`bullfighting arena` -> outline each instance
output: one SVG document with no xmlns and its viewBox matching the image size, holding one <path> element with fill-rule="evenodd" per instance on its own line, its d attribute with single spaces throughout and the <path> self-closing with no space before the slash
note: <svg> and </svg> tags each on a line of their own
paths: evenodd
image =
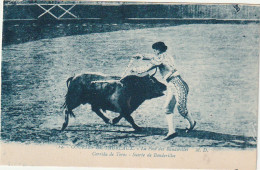
<svg viewBox="0 0 260 170">
<path fill-rule="evenodd" d="M 229 24 L 186 24 L 173 26 L 169 25 L 148 28 L 124 30 L 43 39 L 21 43 L 4 45 L 2 49 L 2 92 L 1 137 L 3 142 L 12 142 L 30 144 L 48 144 L 91 148 L 106 147 L 131 147 L 135 148 L 152 146 L 169 148 L 186 147 L 207 147 L 219 149 L 227 148 L 232 149 L 241 149 L 256 148 L 257 132 L 257 113 L 259 37 L 259 24 L 254 23 L 242 24 Z M 175 123 L 180 136 L 173 140 L 165 141 L 163 139 L 167 132 L 167 125 L 163 108 L 165 96 L 146 101 L 132 114 L 136 123 L 145 129 L 141 132 L 135 132 L 129 123 L 123 119 L 116 125 L 108 125 L 92 111 L 89 105 L 82 105 L 74 110 L 76 118 L 70 118 L 69 127 L 63 132 L 59 132 L 65 119 L 61 108 L 67 90 L 66 81 L 71 76 L 87 72 L 99 72 L 111 75 L 121 76 L 130 61 L 130 57 L 137 53 L 152 53 L 151 44 L 157 41 L 163 41 L 168 45 L 170 53 L 174 54 L 177 67 L 184 80 L 188 83 L 190 90 L 188 98 L 188 108 L 197 122 L 196 129 L 189 134 L 185 134 L 186 122 L 175 109 Z M 108 110 L 106 114 L 111 119 L 119 115 Z M 138 61 L 135 66 L 141 66 L 146 64 Z M 65 27 L 65 23 L 56 27 Z"/>
</svg>

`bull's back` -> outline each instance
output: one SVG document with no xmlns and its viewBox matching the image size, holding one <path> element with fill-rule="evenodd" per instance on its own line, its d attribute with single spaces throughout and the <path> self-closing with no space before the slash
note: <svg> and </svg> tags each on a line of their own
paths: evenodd
<svg viewBox="0 0 260 170">
<path fill-rule="evenodd" d="M 74 77 L 69 83 L 68 91 L 66 97 L 66 101 L 67 105 L 71 105 L 71 108 L 74 108 L 80 105 L 81 104 L 91 103 L 92 99 L 93 101 L 93 96 L 95 96 L 95 91 L 93 91 L 93 86 L 91 85 L 93 81 L 98 81 L 115 80 L 119 80 L 120 78 L 121 77 L 113 76 L 107 76 L 102 74 L 92 73 L 85 73 L 87 74 L 82 74 Z"/>
<path fill-rule="evenodd" d="M 83 83 L 90 83 L 92 81 L 108 80 L 118 80 L 121 78 L 117 76 L 108 76 L 103 74 L 91 73 L 85 73 L 87 74 L 82 74 L 74 77 L 76 78 L 72 79 L 77 81 L 77 79 L 81 81 Z"/>
</svg>

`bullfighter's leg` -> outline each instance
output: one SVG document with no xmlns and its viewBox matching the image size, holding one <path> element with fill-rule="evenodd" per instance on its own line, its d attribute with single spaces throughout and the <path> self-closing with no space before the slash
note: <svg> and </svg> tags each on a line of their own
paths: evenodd
<svg viewBox="0 0 260 170">
<path fill-rule="evenodd" d="M 130 114 L 123 114 L 123 116 L 132 126 L 136 131 L 141 131 L 142 129 L 142 128 L 135 124 L 134 120 L 133 119 Z"/>
<path fill-rule="evenodd" d="M 187 106 L 187 99 L 189 90 L 188 86 L 184 80 L 183 81 L 181 77 L 177 77 L 173 83 L 175 87 L 177 92 L 176 96 L 177 100 L 177 107 L 179 114 L 183 116 L 189 123 L 189 128 L 186 128 L 186 132 L 189 132 L 194 129 L 194 128 L 196 124 L 196 120 L 195 122 L 192 116 L 188 111 Z"/>
<path fill-rule="evenodd" d="M 92 110 L 101 118 L 102 118 L 105 123 L 111 124 L 110 119 L 109 119 L 105 116 L 104 115 L 100 110 L 100 109 L 94 106 L 92 106 Z"/>
<path fill-rule="evenodd" d="M 163 139 L 167 140 L 175 138 L 178 134 L 176 133 L 175 128 L 176 128 L 173 121 L 174 114 L 173 113 L 176 103 L 176 100 L 173 89 L 174 88 L 172 84 L 168 84 L 167 91 L 167 96 L 165 104 L 165 110 L 166 108 L 165 114 L 166 112 L 166 118 L 168 126 L 168 132 L 165 138 Z"/>
<path fill-rule="evenodd" d="M 186 128 L 186 132 L 188 133 L 192 130 L 193 130 L 196 124 L 196 121 L 194 121 L 192 116 L 191 115 L 188 111 L 185 104 L 181 103 L 178 103 L 177 106 L 179 113 L 188 121 L 190 126 L 188 127 L 190 128 Z"/>
<path fill-rule="evenodd" d="M 69 118 L 69 111 L 67 111 L 67 109 L 63 112 L 65 112 L 65 122 L 63 124 L 61 131 L 62 131 L 68 126 Z"/>
</svg>

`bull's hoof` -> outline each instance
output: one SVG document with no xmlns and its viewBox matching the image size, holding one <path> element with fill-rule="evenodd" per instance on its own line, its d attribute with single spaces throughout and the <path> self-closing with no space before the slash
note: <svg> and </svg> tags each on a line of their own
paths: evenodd
<svg viewBox="0 0 260 170">
<path fill-rule="evenodd" d="M 111 124 L 109 125 L 114 124 L 112 123 L 114 122 L 109 119 L 104 122 L 107 124 Z"/>
<path fill-rule="evenodd" d="M 118 123 L 120 119 L 116 118 L 115 117 L 112 121 L 112 125 L 114 125 Z"/>
<path fill-rule="evenodd" d="M 65 123 L 64 123 L 61 129 L 61 131 L 64 131 L 67 126 Z"/>
<path fill-rule="evenodd" d="M 167 135 L 164 139 L 164 140 L 168 140 L 173 139 L 178 136 L 178 133 L 176 131 L 175 133 Z"/>
<path fill-rule="evenodd" d="M 136 132 L 141 132 L 143 129 L 140 127 L 136 127 L 134 128 Z"/>
</svg>

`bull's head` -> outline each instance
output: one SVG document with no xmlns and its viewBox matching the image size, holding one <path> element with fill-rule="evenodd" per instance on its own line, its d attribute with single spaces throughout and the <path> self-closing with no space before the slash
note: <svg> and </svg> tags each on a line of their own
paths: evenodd
<svg viewBox="0 0 260 170">
<path fill-rule="evenodd" d="M 166 89 L 166 85 L 160 82 L 152 75 L 153 76 L 147 75 L 142 78 L 142 84 L 145 95 L 146 98 L 149 99 L 159 97 L 163 95 L 165 94 L 163 93 Z"/>
<path fill-rule="evenodd" d="M 144 97 L 146 99 L 150 99 L 162 96 L 165 93 L 163 93 L 166 89 L 166 85 L 160 82 L 153 76 L 148 75 L 140 77 L 140 76 L 131 75 L 122 79 L 121 82 L 128 87 L 131 92 L 131 93 L 139 95 L 140 97 Z"/>
</svg>

